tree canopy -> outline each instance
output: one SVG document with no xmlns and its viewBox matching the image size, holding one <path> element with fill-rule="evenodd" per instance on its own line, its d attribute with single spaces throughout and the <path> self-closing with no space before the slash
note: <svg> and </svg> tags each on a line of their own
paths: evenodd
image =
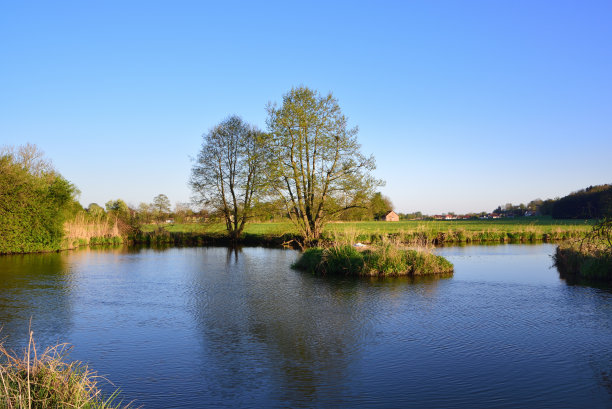
<svg viewBox="0 0 612 409">
<path fill-rule="evenodd" d="M 585 219 L 590 218 L 599 218 L 612 217 L 612 185 L 607 185 L 591 186 L 587 188 L 570 194 L 553 202 L 551 208 L 551 213 L 553 217 L 558 219 L 581 218 Z"/>
<path fill-rule="evenodd" d="M 237 239 L 243 230 L 246 222 L 252 215 L 253 207 L 258 196 L 263 194 L 264 173 L 262 168 L 263 164 L 263 134 L 254 127 L 246 123 L 239 117 L 234 115 L 229 117 L 220 123 L 203 136 L 203 144 L 193 167 L 190 182 L 194 195 L 194 201 L 220 214 L 224 219 L 228 233 L 232 239 Z"/>
<path fill-rule="evenodd" d="M 305 244 L 318 241 L 324 225 L 333 215 L 351 208 L 366 206 L 373 189 L 381 183 L 373 178 L 369 172 L 376 168 L 373 156 L 364 156 L 360 151 L 360 145 L 357 141 L 358 127 L 349 128 L 347 119 L 342 113 L 337 100 L 330 94 L 323 96 L 317 92 L 306 87 L 297 87 L 285 94 L 281 105 L 269 104 L 267 124 L 269 133 L 267 146 L 269 150 L 266 167 L 269 186 L 281 199 L 288 215 L 304 236 Z"/>
<path fill-rule="evenodd" d="M 160 194 L 155 196 L 151 206 L 154 210 L 158 220 L 164 219 L 171 211 L 171 203 L 168 197 L 164 194 Z"/>
<path fill-rule="evenodd" d="M 27 144 L 18 148 L 4 148 L 0 153 L 0 238 L 0 253 L 14 253 L 59 250 L 64 234 L 64 221 L 76 209 L 74 196 L 77 191 L 75 187 L 55 171 L 36 146 Z"/>
<path fill-rule="evenodd" d="M 372 197 L 369 204 L 370 210 L 374 219 L 378 220 L 383 219 L 386 214 L 394 209 L 391 201 L 388 197 L 384 196 L 380 192 L 376 192 Z"/>
</svg>

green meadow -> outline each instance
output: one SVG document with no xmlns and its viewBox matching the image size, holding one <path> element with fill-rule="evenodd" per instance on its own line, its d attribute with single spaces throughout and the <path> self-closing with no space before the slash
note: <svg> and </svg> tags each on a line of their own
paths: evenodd
<svg viewBox="0 0 612 409">
<path fill-rule="evenodd" d="M 324 233 L 325 240 L 341 243 L 365 242 L 369 243 L 378 242 L 385 238 L 392 238 L 403 243 L 442 243 L 556 241 L 582 237 L 591 229 L 592 221 L 578 220 L 557 220 L 550 218 L 511 218 L 504 219 L 432 221 L 415 220 L 394 222 L 371 221 L 355 222 L 331 222 L 327 224 Z M 143 226 L 143 232 L 152 234 L 160 228 L 169 233 L 198 234 L 221 236 L 225 235 L 225 226 L 221 223 L 210 222 L 201 224 L 179 224 L 147 225 Z M 245 227 L 244 235 L 268 237 L 272 236 L 297 235 L 297 229 L 288 221 L 285 222 L 251 222 Z"/>
</svg>

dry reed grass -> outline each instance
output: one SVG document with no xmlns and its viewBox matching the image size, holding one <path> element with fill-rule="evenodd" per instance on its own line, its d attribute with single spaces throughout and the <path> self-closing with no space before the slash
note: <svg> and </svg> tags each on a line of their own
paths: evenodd
<svg viewBox="0 0 612 409">
<path fill-rule="evenodd" d="M 72 242 L 78 240 L 84 240 L 86 244 L 89 244 L 92 238 L 96 238 L 103 237 L 107 238 L 114 237 L 120 237 L 120 233 L 117 220 L 110 220 L 106 215 L 88 216 L 80 212 L 73 220 L 68 221 L 64 224 L 65 238 Z"/>
<path fill-rule="evenodd" d="M 42 354 L 38 353 L 33 337 L 34 332 L 30 331 L 28 345 L 21 357 L 16 353 L 5 348 L 4 343 L 0 341 L 0 407 L 8 409 L 52 409 L 67 408 L 92 409 L 130 408 L 131 404 L 125 405 L 112 403 L 117 397 L 118 392 L 113 393 L 110 397 L 104 399 L 98 385 L 99 381 L 104 379 L 91 371 L 80 362 L 66 362 L 64 359 L 70 348 L 67 344 L 60 344 L 46 348 Z"/>
</svg>

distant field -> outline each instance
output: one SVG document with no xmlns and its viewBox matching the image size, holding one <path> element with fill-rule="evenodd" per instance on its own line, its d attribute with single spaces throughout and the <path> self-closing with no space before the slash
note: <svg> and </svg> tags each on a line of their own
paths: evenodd
<svg viewBox="0 0 612 409">
<path fill-rule="evenodd" d="M 327 230 L 337 230 L 356 229 L 361 231 L 374 232 L 384 232 L 389 233 L 398 232 L 404 230 L 415 230 L 442 231 L 463 229 L 469 231 L 478 231 L 490 229 L 509 230 L 516 230 L 528 228 L 536 228 L 540 230 L 548 232 L 553 231 L 559 228 L 569 228 L 587 231 L 590 229 L 591 223 L 583 220 L 556 220 L 548 218 L 516 218 L 512 219 L 471 220 L 427 221 L 415 221 L 381 222 L 372 221 L 364 222 L 354 222 L 332 223 L 327 226 Z"/>
<path fill-rule="evenodd" d="M 326 225 L 325 233 L 327 237 L 353 240 L 371 241 L 384 236 L 393 235 L 404 241 L 420 238 L 449 242 L 470 242 L 520 240 L 518 241 L 537 240 L 561 240 L 581 236 L 591 229 L 591 222 L 582 220 L 555 220 L 548 218 L 515 218 L 513 219 L 476 220 L 430 221 L 410 221 L 388 222 L 375 221 L 357 222 L 333 222 Z M 253 235 L 279 236 L 288 233 L 298 233 L 295 228 L 289 221 L 281 222 L 249 223 L 245 229 L 245 233 Z M 162 225 L 168 232 L 185 233 L 219 234 L 226 230 L 223 223 L 207 223 L 205 224 L 172 224 Z M 143 231 L 154 231 L 157 225 L 148 225 L 143 227 Z"/>
</svg>

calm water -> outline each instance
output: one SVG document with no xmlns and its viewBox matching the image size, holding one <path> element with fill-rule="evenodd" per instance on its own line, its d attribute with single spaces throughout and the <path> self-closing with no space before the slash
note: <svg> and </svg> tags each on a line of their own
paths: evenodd
<svg viewBox="0 0 612 409">
<path fill-rule="evenodd" d="M 416 281 L 405 279 L 373 280 L 318 278 L 289 269 L 298 252 L 248 247 L 236 253 L 224 248 L 176 248 L 165 250 L 87 250 L 57 254 L 0 257 L 0 322 L 9 345 L 24 346 L 30 316 L 38 345 L 64 341 L 74 344 L 70 357 L 82 360 L 122 388 L 124 398 L 147 408 L 247 407 L 483 407 L 612 408 L 612 293 L 608 290 L 567 285 L 550 266 L 553 245 L 503 245 L 442 248 L 438 251 L 456 264 L 453 278 Z"/>
</svg>

